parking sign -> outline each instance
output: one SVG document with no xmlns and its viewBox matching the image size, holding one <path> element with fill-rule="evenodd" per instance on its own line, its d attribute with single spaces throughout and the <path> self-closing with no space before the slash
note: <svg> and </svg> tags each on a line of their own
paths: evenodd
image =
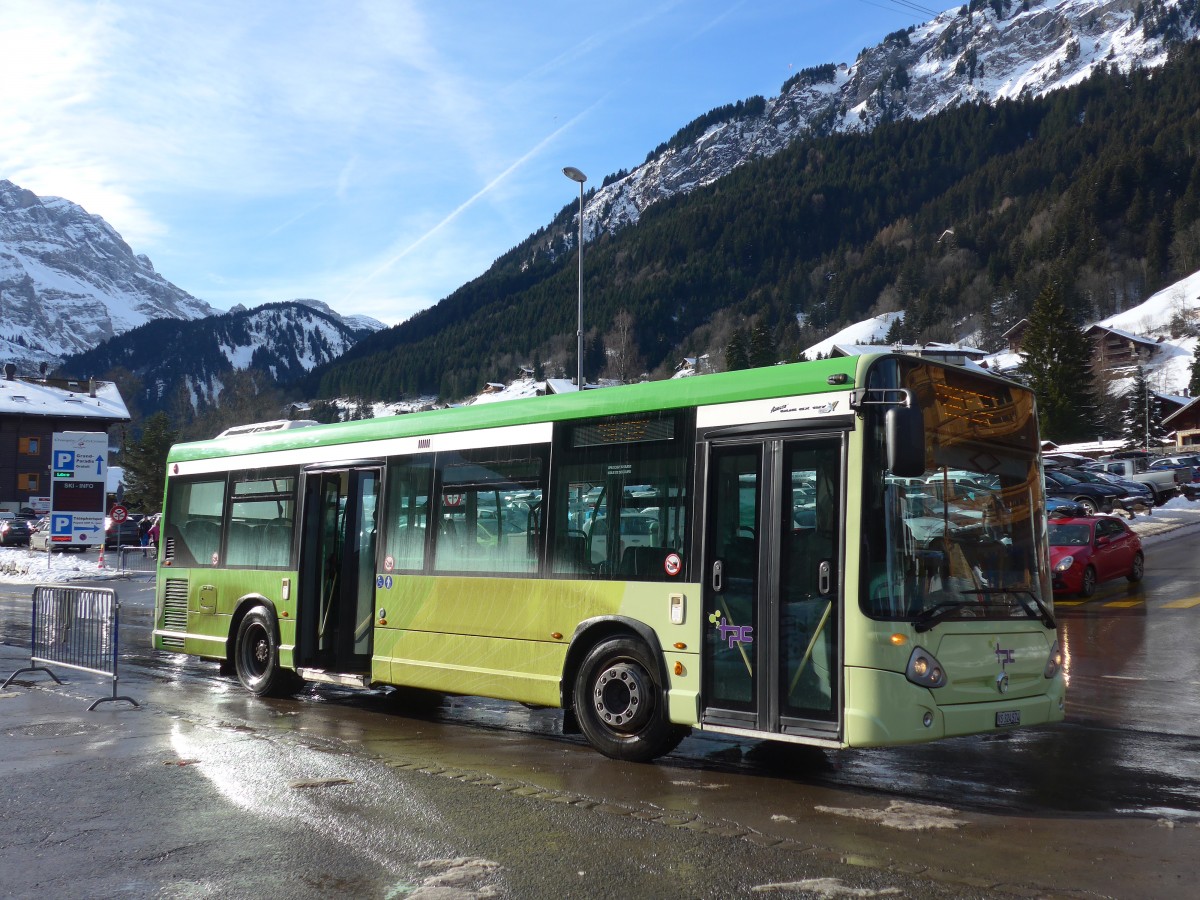
<svg viewBox="0 0 1200 900">
<path fill-rule="evenodd" d="M 53 434 L 51 493 L 51 540 L 58 545 L 92 546 L 103 544 L 108 437 L 104 432 L 62 432 Z"/>
</svg>

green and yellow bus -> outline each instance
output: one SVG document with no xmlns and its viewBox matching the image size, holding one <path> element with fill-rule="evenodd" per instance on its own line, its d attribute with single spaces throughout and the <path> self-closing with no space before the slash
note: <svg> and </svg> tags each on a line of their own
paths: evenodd
<svg viewBox="0 0 1200 900">
<path fill-rule="evenodd" d="M 562 707 L 564 732 L 582 732 L 599 751 L 615 759 L 648 760 L 670 751 L 690 729 L 836 748 L 886 746 L 1049 723 L 1063 719 L 1064 680 L 1053 614 L 1036 412 L 1029 390 L 986 373 L 885 353 L 503 402 L 346 423 L 233 435 L 174 446 L 169 455 L 156 590 L 154 647 L 220 661 L 258 696 L 292 692 L 305 681 L 373 688 L 396 686 Z"/>
</svg>

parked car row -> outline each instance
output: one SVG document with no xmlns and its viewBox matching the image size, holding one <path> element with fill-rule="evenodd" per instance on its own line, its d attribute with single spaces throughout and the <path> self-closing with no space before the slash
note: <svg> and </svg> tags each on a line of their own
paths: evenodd
<svg viewBox="0 0 1200 900">
<path fill-rule="evenodd" d="M 1080 506 L 1088 516 L 1098 513 L 1111 513 L 1118 510 L 1134 513 L 1139 509 L 1146 509 L 1153 505 L 1153 496 L 1140 485 L 1126 482 L 1116 482 L 1084 470 L 1053 465 L 1048 462 L 1045 471 L 1046 496 L 1070 501 Z"/>
<path fill-rule="evenodd" d="M 7 546 L 28 546 L 33 550 L 44 552 L 51 543 L 49 529 L 49 516 L 25 519 L 0 512 L 0 544 Z M 146 519 L 148 529 L 158 521 L 159 515 L 132 514 L 118 524 L 109 516 L 105 516 L 105 529 L 104 548 L 113 549 L 122 546 L 135 546 L 141 544 L 141 522 Z M 86 549 L 76 546 L 62 549 Z"/>
</svg>

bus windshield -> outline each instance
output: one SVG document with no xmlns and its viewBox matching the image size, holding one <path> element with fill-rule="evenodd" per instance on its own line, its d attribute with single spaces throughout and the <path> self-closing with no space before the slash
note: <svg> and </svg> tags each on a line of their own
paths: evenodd
<svg viewBox="0 0 1200 900">
<path fill-rule="evenodd" d="M 1026 616 L 1048 620 L 1050 597 L 1042 512 L 1044 504 L 1033 396 L 1025 389 L 966 371 L 888 360 L 872 376 L 872 386 L 908 388 L 924 417 L 926 468 L 919 478 L 899 478 L 888 475 L 882 437 L 868 442 L 867 488 L 864 515 L 864 612 L 875 618 L 913 620 L 919 630 L 950 619 L 1007 618 Z M 876 432 L 882 432 L 882 412 L 874 408 L 867 413 Z"/>
</svg>

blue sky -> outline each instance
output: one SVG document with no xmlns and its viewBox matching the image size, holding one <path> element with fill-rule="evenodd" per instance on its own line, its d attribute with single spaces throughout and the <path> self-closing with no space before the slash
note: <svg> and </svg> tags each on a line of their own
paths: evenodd
<svg viewBox="0 0 1200 900">
<path fill-rule="evenodd" d="M 932 18 L 944 6 L 896 0 L 608 0 L 602 3 L 306 0 L 55 0 L 0 0 L 0 176 L 43 196 L 63 196 L 107 220 L 171 282 L 221 309 L 311 296 L 346 314 L 366 314 L 393 325 L 451 293 L 578 198 L 578 187 L 561 174 L 565 164 L 583 169 L 593 187 L 614 171 L 639 165 L 649 151 L 699 114 L 755 94 L 774 96 L 795 70 L 827 62 L 848 62 L 891 31 Z"/>
</svg>

